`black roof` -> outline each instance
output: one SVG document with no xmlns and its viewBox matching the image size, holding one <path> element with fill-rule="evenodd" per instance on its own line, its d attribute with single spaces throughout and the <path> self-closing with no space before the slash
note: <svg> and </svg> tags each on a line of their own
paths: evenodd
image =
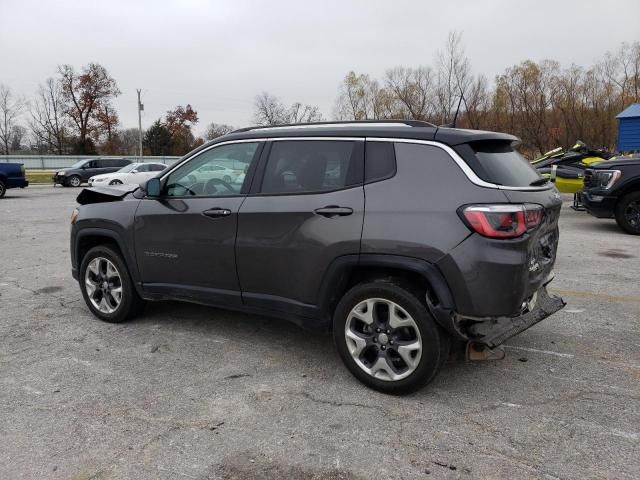
<svg viewBox="0 0 640 480">
<path fill-rule="evenodd" d="M 234 131 L 209 143 L 241 139 L 288 137 L 372 137 L 429 140 L 443 143 L 451 146 L 478 141 L 489 140 L 510 142 L 519 141 L 517 137 L 508 134 L 478 130 L 438 127 L 428 122 L 396 120 L 382 121 L 323 122 L 303 124 L 280 125 L 271 127 L 250 127 Z"/>
</svg>

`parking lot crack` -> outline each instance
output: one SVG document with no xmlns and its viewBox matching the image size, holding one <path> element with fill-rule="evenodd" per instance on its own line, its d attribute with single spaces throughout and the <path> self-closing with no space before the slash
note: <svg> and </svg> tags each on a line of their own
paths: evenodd
<svg viewBox="0 0 640 480">
<path fill-rule="evenodd" d="M 300 395 L 313 402 L 337 407 L 350 407 L 370 409 L 376 410 L 382 413 L 387 416 L 394 416 L 389 410 L 377 405 L 370 405 L 352 402 L 343 402 L 335 401 L 331 400 L 319 399 L 313 396 L 307 392 L 301 392 L 297 393 L 294 393 L 294 395 Z"/>
</svg>

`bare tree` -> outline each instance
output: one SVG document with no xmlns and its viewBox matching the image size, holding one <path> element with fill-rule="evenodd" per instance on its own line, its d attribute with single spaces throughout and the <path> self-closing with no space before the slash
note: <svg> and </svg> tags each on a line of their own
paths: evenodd
<svg viewBox="0 0 640 480">
<path fill-rule="evenodd" d="M 438 53 L 437 93 L 438 107 L 440 119 L 440 123 L 446 123 L 452 119 L 453 112 L 461 96 L 465 95 L 472 81 L 471 68 L 470 63 L 461 44 L 461 40 L 462 36 L 460 32 L 450 32 L 448 36 L 444 51 Z"/>
<path fill-rule="evenodd" d="M 10 88 L 4 84 L 0 84 L 0 144 L 4 154 L 9 155 L 12 139 L 14 135 L 14 128 L 16 125 L 16 121 L 25 105 L 25 100 L 14 96 Z"/>
<path fill-rule="evenodd" d="M 287 123 L 303 123 L 318 122 L 324 120 L 317 106 L 305 105 L 299 102 L 295 102 L 289 109 L 287 113 Z"/>
<path fill-rule="evenodd" d="M 397 67 L 386 71 L 385 81 L 387 89 L 396 97 L 401 106 L 402 117 L 417 120 L 428 120 L 433 116 L 435 108 L 435 85 L 432 76 L 432 70 L 428 67 L 419 67 L 415 69 L 402 67 Z"/>
<path fill-rule="evenodd" d="M 138 128 L 129 128 L 120 130 L 118 135 L 119 139 L 119 150 L 121 154 L 126 155 L 138 155 L 138 141 L 139 137 Z"/>
<path fill-rule="evenodd" d="M 234 127 L 226 124 L 210 123 L 207 127 L 205 134 L 205 140 L 212 140 L 219 137 L 227 134 L 233 131 Z"/>
<path fill-rule="evenodd" d="M 394 98 L 381 88 L 376 80 L 372 80 L 369 75 L 363 74 L 357 74 L 351 70 L 345 77 L 340 87 L 339 94 L 335 107 L 334 112 L 335 117 L 340 120 L 360 120 L 388 118 L 392 116 L 395 110 L 393 104 Z"/>
<path fill-rule="evenodd" d="M 46 80 L 45 84 L 40 86 L 37 92 L 35 100 L 31 104 L 29 126 L 36 143 L 43 146 L 46 150 L 58 154 L 63 154 L 68 140 L 68 129 L 67 120 L 64 113 L 65 107 L 62 91 L 61 84 L 52 78 Z"/>
<path fill-rule="evenodd" d="M 266 92 L 263 92 L 255 97 L 254 104 L 254 110 L 253 123 L 262 126 L 270 126 L 287 123 L 288 120 L 286 108 L 282 102 L 276 97 Z"/>
<path fill-rule="evenodd" d="M 91 135 L 102 126 L 97 117 L 101 109 L 120 93 L 115 81 L 104 67 L 95 63 L 91 63 L 82 69 L 82 73 L 77 73 L 71 65 L 63 65 L 58 68 L 63 95 L 66 102 L 65 112 L 75 128 L 78 141 L 76 148 L 78 153 L 93 153 L 94 149 L 90 140 Z"/>
</svg>

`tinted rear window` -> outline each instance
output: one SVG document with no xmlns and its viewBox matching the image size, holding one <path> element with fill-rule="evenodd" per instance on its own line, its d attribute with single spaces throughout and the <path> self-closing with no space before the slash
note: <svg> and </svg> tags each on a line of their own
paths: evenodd
<svg viewBox="0 0 640 480">
<path fill-rule="evenodd" d="M 484 141 L 461 145 L 456 149 L 480 178 L 488 182 L 506 186 L 520 187 L 529 185 L 540 178 L 539 174 L 521 154 L 512 148 L 511 144 L 506 142 L 490 142 Z"/>
</svg>

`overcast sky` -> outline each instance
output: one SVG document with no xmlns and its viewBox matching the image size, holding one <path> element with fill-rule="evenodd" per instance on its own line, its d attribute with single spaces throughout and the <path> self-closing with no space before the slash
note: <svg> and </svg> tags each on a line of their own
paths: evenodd
<svg viewBox="0 0 640 480">
<path fill-rule="evenodd" d="M 442 48 L 449 30 L 462 31 L 462 41 L 474 71 L 483 73 L 491 79 L 509 66 L 526 59 L 538 60 L 549 58 L 568 64 L 590 65 L 601 58 L 606 51 L 617 49 L 621 42 L 640 41 L 640 0 L 578 0 L 412 1 L 397 0 L 279 1 L 193 1 L 94 0 L 62 1 L 0 0 L 0 83 L 8 84 L 15 92 L 30 98 L 43 80 L 55 74 L 57 65 L 67 63 L 79 67 L 91 61 L 103 64 L 115 78 L 122 93 L 115 102 L 124 128 L 137 126 L 136 88 L 143 88 L 143 129 L 173 106 L 190 103 L 198 112 L 201 122 L 196 130 L 199 134 L 209 122 L 228 123 L 238 127 L 249 125 L 255 95 L 264 90 L 276 95 L 288 104 L 297 101 L 319 106 L 324 116 L 330 119 L 339 84 L 349 70 L 380 77 L 387 68 L 400 65 L 411 66 L 433 63 L 437 50 Z"/>
</svg>

